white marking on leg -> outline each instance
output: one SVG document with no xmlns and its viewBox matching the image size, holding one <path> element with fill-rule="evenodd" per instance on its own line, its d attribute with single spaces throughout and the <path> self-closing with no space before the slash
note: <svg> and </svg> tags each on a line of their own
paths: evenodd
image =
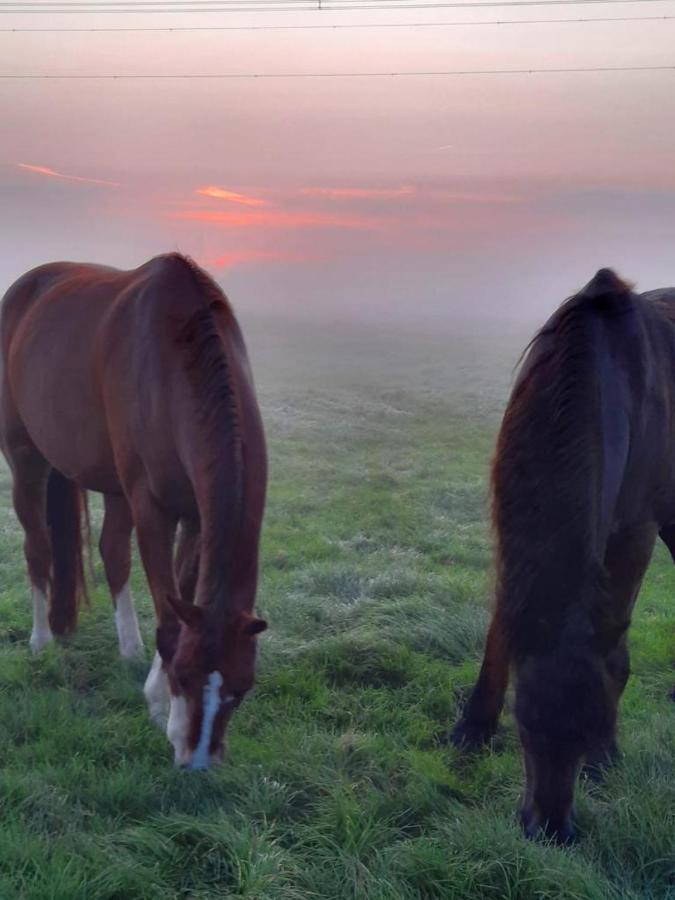
<svg viewBox="0 0 675 900">
<path fill-rule="evenodd" d="M 53 635 L 49 623 L 47 598 L 45 592 L 40 589 L 36 586 L 32 584 L 33 614 L 33 627 L 29 643 L 32 651 L 36 653 L 42 649 L 49 643 L 53 641 Z"/>
<path fill-rule="evenodd" d="M 130 658 L 142 655 L 144 645 L 140 632 L 133 600 L 127 583 L 115 599 L 115 619 L 121 657 Z"/>
<path fill-rule="evenodd" d="M 220 691 L 223 681 L 221 673 L 214 670 L 209 676 L 204 689 L 204 695 L 202 724 L 199 742 L 193 753 L 190 765 L 191 769 L 208 769 L 210 761 L 209 750 L 214 721 L 221 704 Z"/>
<path fill-rule="evenodd" d="M 174 760 L 176 765 L 185 765 L 188 761 L 188 753 L 187 738 L 189 721 L 186 697 L 170 694 L 170 709 L 166 732 L 168 738 L 174 748 L 175 755 Z"/>
<path fill-rule="evenodd" d="M 169 711 L 170 695 L 168 679 L 162 665 L 162 660 L 158 652 L 155 656 L 144 686 L 144 695 L 149 708 L 150 718 L 157 723 L 162 730 L 166 728 Z"/>
</svg>

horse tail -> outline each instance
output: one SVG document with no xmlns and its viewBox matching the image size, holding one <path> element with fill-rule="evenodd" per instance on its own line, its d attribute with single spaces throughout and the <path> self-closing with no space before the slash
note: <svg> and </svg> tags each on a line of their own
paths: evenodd
<svg viewBox="0 0 675 900">
<path fill-rule="evenodd" d="M 49 619 L 53 634 L 62 635 L 73 631 L 76 627 L 80 602 L 86 594 L 83 554 L 82 519 L 86 506 L 85 493 L 72 481 L 53 468 L 48 478 L 47 495 L 47 520 L 52 552 L 52 570 Z"/>
<path fill-rule="evenodd" d="M 612 518 L 624 476 L 630 436 L 629 412 L 630 398 L 627 377 L 614 362 L 613 347 L 620 348 L 635 326 L 635 294 L 610 270 L 604 269 L 579 293 L 565 302 L 536 336 L 521 369 L 501 426 L 492 474 L 493 518 L 497 540 L 497 603 L 508 630 L 512 651 L 519 657 L 554 640 L 580 596 L 586 598 L 587 609 L 604 581 L 604 553 Z"/>
</svg>

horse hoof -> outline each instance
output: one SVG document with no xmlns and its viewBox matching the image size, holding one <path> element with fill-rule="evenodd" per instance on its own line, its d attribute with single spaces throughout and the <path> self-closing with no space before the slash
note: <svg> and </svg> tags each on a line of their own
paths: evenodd
<svg viewBox="0 0 675 900">
<path fill-rule="evenodd" d="M 479 750 L 488 743 L 494 734 L 495 729 L 491 727 L 477 726 L 466 720 L 460 720 L 446 737 L 445 742 L 450 744 L 460 750 L 472 752 Z"/>
<path fill-rule="evenodd" d="M 34 631 L 31 635 L 29 642 L 30 649 L 34 655 L 39 653 L 49 644 L 53 642 L 53 636 L 51 631 Z"/>
<path fill-rule="evenodd" d="M 139 643 L 134 641 L 126 643 L 123 646 L 120 642 L 120 657 L 125 660 L 130 661 L 139 661 L 145 659 L 145 648 L 142 639 Z"/>
<path fill-rule="evenodd" d="M 582 776 L 588 781 L 597 784 L 602 782 L 608 770 L 616 765 L 620 757 L 620 752 L 617 745 L 613 744 L 611 747 L 607 748 L 587 754 L 586 759 L 581 771 Z"/>
<path fill-rule="evenodd" d="M 520 819 L 525 837 L 533 841 L 544 840 L 551 841 L 561 846 L 570 846 L 576 842 L 577 836 L 574 825 L 570 817 L 556 825 L 550 822 L 540 823 L 538 818 L 524 810 L 520 810 Z"/>
</svg>

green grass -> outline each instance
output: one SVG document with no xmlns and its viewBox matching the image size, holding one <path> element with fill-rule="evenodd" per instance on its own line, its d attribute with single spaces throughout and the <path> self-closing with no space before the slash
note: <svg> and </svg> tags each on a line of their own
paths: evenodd
<svg viewBox="0 0 675 900">
<path fill-rule="evenodd" d="M 490 541 L 487 523 L 485 478 L 519 342 L 400 335 L 335 327 L 250 326 L 248 330 L 270 444 L 271 484 L 265 531 L 259 608 L 272 627 L 262 638 L 258 685 L 230 728 L 230 763 L 210 774 L 174 771 L 169 743 L 149 722 L 140 690 L 148 664 L 128 666 L 118 659 L 110 607 L 98 562 L 92 609 L 83 611 L 80 631 L 72 640 L 33 659 L 28 650 L 30 609 L 18 528 L 10 508 L 8 475 L 0 470 L 0 744 L 1 748 L 0 900 L 142 900 L 184 898 L 411 900 L 415 898 L 594 898 L 675 898 L 675 706 L 667 698 L 675 683 L 675 572 L 659 547 L 642 592 L 631 635 L 634 671 L 621 710 L 623 761 L 602 786 L 579 789 L 580 842 L 571 850 L 523 840 L 512 815 L 523 783 L 517 740 L 509 710 L 492 751 L 464 758 L 441 743 L 477 673 L 491 592 Z M 148 644 L 153 628 L 147 588 L 138 566 L 133 583 Z"/>
</svg>

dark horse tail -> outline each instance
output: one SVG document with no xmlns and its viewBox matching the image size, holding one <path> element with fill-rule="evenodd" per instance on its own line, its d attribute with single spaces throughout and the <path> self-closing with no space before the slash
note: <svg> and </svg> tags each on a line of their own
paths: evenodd
<svg viewBox="0 0 675 900">
<path fill-rule="evenodd" d="M 51 542 L 52 560 L 52 571 L 49 621 L 53 634 L 62 635 L 72 632 L 76 627 L 81 597 L 86 596 L 83 557 L 82 520 L 87 512 L 84 492 L 72 481 L 53 468 L 49 476 L 47 490 L 47 522 Z"/>
<path fill-rule="evenodd" d="M 493 516 L 497 534 L 498 605 L 516 658 L 555 644 L 573 606 L 585 595 L 582 607 L 590 608 L 603 579 L 604 543 L 623 477 L 629 445 L 627 386 L 613 355 L 628 341 L 634 311 L 633 292 L 612 271 L 604 269 L 581 291 L 561 306 L 532 342 L 509 403 L 499 437 L 493 473 Z"/>
</svg>

